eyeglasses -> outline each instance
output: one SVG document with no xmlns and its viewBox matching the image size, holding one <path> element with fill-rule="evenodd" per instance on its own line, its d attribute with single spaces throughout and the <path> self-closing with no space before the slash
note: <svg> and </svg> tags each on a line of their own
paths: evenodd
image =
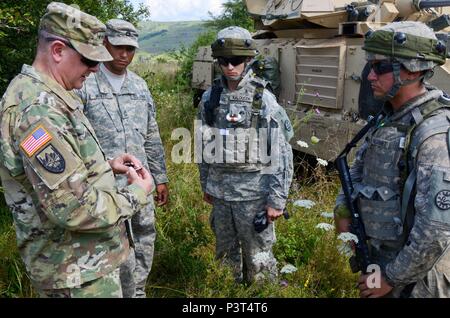
<svg viewBox="0 0 450 318">
<path fill-rule="evenodd" d="M 248 57 L 242 56 L 236 56 L 234 57 L 218 57 L 218 63 L 223 66 L 227 66 L 230 64 L 234 66 L 240 65 L 240 64 L 244 63 L 247 58 Z"/>
<path fill-rule="evenodd" d="M 82 63 L 86 65 L 87 67 L 92 68 L 96 67 L 100 62 L 92 60 L 89 59 L 80 54 L 73 46 L 70 42 L 64 41 L 60 39 L 50 37 L 45 40 L 50 41 L 55 41 L 57 40 L 62 42 L 68 47 L 75 51 L 80 55 L 81 59 L 80 59 Z"/>
<path fill-rule="evenodd" d="M 393 72 L 393 65 L 391 61 L 379 61 L 375 62 L 370 62 L 371 67 L 377 76 L 378 75 L 382 75 L 388 73 Z"/>
</svg>

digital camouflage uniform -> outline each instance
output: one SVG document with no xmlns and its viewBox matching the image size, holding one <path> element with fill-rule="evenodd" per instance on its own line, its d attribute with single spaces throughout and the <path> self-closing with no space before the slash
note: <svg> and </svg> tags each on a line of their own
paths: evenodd
<svg viewBox="0 0 450 318">
<path fill-rule="evenodd" d="M 97 73 L 91 75 L 86 81 L 82 89 L 77 92 L 83 101 L 85 114 L 93 126 L 102 147 L 108 157 L 114 157 L 124 152 L 132 154 L 142 162 L 145 168 L 149 170 L 157 184 L 163 184 L 168 182 L 165 165 L 164 150 L 159 133 L 159 129 L 156 120 L 155 106 L 146 82 L 132 71 L 127 70 L 126 77 L 120 92 L 116 94 L 101 68 Z M 153 197 L 149 195 L 149 205 L 134 215 L 132 219 L 132 229 L 135 248 L 121 268 L 121 280 L 124 297 L 145 297 L 145 283 L 151 269 L 153 257 L 155 236 L 156 236 Z M 122 20 L 114 19 L 106 23 L 108 40 L 121 45 L 125 44 L 136 46 L 137 33 L 131 24 Z M 117 175 L 116 180 L 117 186 L 121 187 L 127 184 L 126 176 Z M 119 41 L 117 39 L 117 34 L 121 35 Z"/>
<path fill-rule="evenodd" d="M 1 101 L 0 125 L 1 159 L 0 174 L 6 200 L 14 219 L 18 248 L 32 282 L 42 297 L 50 297 L 122 297 L 121 288 L 116 279 L 118 266 L 128 257 L 129 245 L 122 220 L 130 217 L 147 203 L 145 190 L 135 184 L 118 189 L 114 185 L 114 175 L 100 147 L 92 127 L 81 111 L 81 103 L 76 95 L 65 90 L 59 83 L 28 65 L 24 65 L 21 72 L 10 84 Z M 83 54 L 90 50 L 104 49 L 102 55 L 97 51 L 94 55 L 105 60 L 112 58 L 102 45 L 101 36 L 93 32 L 104 32 L 106 27 L 96 19 L 63 4 L 51 3 L 41 21 L 40 30 L 47 30 L 83 45 Z M 63 23 L 71 18 L 73 13 L 80 17 L 83 28 L 70 35 Z M 86 43 L 98 44 L 94 48 Z"/>
<path fill-rule="evenodd" d="M 270 207 L 284 210 L 293 173 L 292 150 L 288 140 L 292 137 L 292 126 L 283 108 L 279 106 L 273 94 L 264 88 L 265 81 L 255 76 L 252 70 L 246 70 L 236 90 L 232 92 L 227 88 L 225 76 L 215 81 L 214 86 L 221 88 L 220 99 L 213 113 L 213 123 L 208 124 L 206 104 L 211 102 L 212 89 L 206 91 L 200 104 L 198 117 L 202 122 L 201 131 L 203 142 L 203 150 L 216 146 L 216 153 L 222 154 L 228 159 L 222 162 L 205 160 L 199 165 L 201 186 L 204 192 L 213 197 L 213 208 L 211 216 L 211 225 L 216 237 L 216 257 L 232 267 L 237 281 L 242 281 L 243 277 L 248 281 L 259 281 L 264 278 L 274 279 L 277 275 L 277 263 L 272 251 L 272 247 L 276 240 L 273 222 L 261 233 L 256 232 L 253 223 L 256 214 Z M 244 136 L 243 146 L 248 148 L 249 138 L 246 131 L 252 127 L 261 128 L 272 128 L 269 133 L 273 138 L 269 137 L 269 146 L 278 156 L 277 164 L 270 170 L 262 163 L 246 159 L 242 161 L 237 160 L 240 150 L 236 151 L 235 145 L 227 145 L 226 141 L 233 137 L 238 138 Z M 234 41 L 252 39 L 244 28 L 230 27 L 218 33 L 218 42 L 223 38 Z M 244 55 L 248 47 L 241 50 L 233 46 L 229 53 L 221 53 L 220 49 L 215 49 L 213 43 L 213 51 L 217 56 L 232 55 Z M 223 153 L 213 135 L 214 131 L 224 137 Z M 239 115 L 241 120 L 237 122 L 230 122 L 230 116 Z M 245 131 L 233 133 L 233 128 L 241 128 Z M 256 134 L 256 138 L 262 137 Z"/>
<path fill-rule="evenodd" d="M 450 297 L 450 206 L 447 202 L 450 198 L 450 172 L 449 139 L 450 118 L 449 101 L 440 90 L 429 88 L 426 93 L 407 102 L 398 111 L 393 111 L 389 103 L 384 104 L 385 118 L 374 128 L 369 131 L 364 142 L 357 152 L 355 161 L 350 171 L 355 190 L 353 196 L 357 199 L 362 218 L 369 241 L 371 261 L 380 266 L 387 281 L 394 288 L 388 297 L 409 296 L 400 292 L 407 286 L 412 290 L 411 297 Z M 445 60 L 445 48 L 443 53 L 436 46 L 437 41 L 432 31 L 423 24 L 414 22 L 389 24 L 367 37 L 365 46 L 369 60 L 387 59 L 389 55 L 379 50 L 381 42 L 387 47 L 394 47 L 397 55 L 392 60 L 396 60 L 410 71 L 427 71 L 437 64 L 443 64 Z M 400 33 L 406 34 L 406 44 L 388 44 L 384 42 L 403 38 Z M 411 50 L 413 56 L 419 56 L 419 49 L 424 55 L 423 60 L 411 59 L 407 50 Z M 338 207 L 344 204 L 344 196 L 340 194 L 336 202 Z M 420 44 L 423 38 L 427 39 L 427 45 L 421 48 Z M 400 49 L 407 51 L 401 56 Z"/>
</svg>

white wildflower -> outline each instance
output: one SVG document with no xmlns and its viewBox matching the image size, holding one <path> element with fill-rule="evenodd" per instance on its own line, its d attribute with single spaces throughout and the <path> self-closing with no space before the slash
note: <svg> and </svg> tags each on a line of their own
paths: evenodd
<svg viewBox="0 0 450 318">
<path fill-rule="evenodd" d="M 335 228 L 334 225 L 327 223 L 320 223 L 316 225 L 316 228 L 321 229 L 327 231 L 333 230 Z"/>
<path fill-rule="evenodd" d="M 297 271 L 297 268 L 294 266 L 290 264 L 285 265 L 281 270 L 280 273 L 284 274 L 288 274 L 293 273 Z"/>
<path fill-rule="evenodd" d="M 297 200 L 294 202 L 294 206 L 303 207 L 309 209 L 313 207 L 316 203 L 310 200 Z"/>
<path fill-rule="evenodd" d="M 261 253 L 257 253 L 253 258 L 253 260 L 252 260 L 254 264 L 258 264 L 265 265 L 269 263 L 271 259 L 269 253 L 270 252 L 259 252 Z"/>
<path fill-rule="evenodd" d="M 334 218 L 334 213 L 332 212 L 322 212 L 321 215 L 322 217 L 327 218 Z"/>
<path fill-rule="evenodd" d="M 323 166 L 327 166 L 328 164 L 329 163 L 325 160 L 320 158 L 316 158 L 317 162 L 321 165 Z"/>
<path fill-rule="evenodd" d="M 301 140 L 298 140 L 297 143 L 300 147 L 307 148 L 310 146 L 305 142 Z"/>
<path fill-rule="evenodd" d="M 346 242 L 342 242 L 337 248 L 339 253 L 346 256 L 347 257 L 349 257 L 353 255 L 353 252 L 350 243 Z"/>
<path fill-rule="evenodd" d="M 338 239 L 342 240 L 344 242 L 348 242 L 352 241 L 356 243 L 360 242 L 359 241 L 357 237 L 357 236 L 352 233 L 348 232 L 341 232 L 343 233 L 339 234 Z"/>
</svg>

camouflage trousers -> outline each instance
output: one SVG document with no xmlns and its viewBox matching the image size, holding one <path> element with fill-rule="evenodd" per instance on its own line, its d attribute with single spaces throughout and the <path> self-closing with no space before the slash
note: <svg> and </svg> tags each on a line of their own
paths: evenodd
<svg viewBox="0 0 450 318">
<path fill-rule="evenodd" d="M 117 269 L 105 275 L 100 278 L 93 280 L 83 284 L 77 288 L 71 288 L 52 290 L 43 290 L 36 288 L 41 298 L 122 298 L 122 292 L 120 280 L 119 276 L 120 272 L 119 267 Z"/>
<path fill-rule="evenodd" d="M 146 296 L 145 289 L 147 278 L 150 272 L 153 260 L 154 248 L 154 244 L 156 235 L 154 209 L 154 205 L 152 201 L 146 207 L 146 208 L 136 213 L 131 220 L 131 226 L 134 240 L 135 248 L 131 250 L 128 259 L 120 266 L 120 277 L 124 298 L 145 298 Z"/>
<path fill-rule="evenodd" d="M 274 224 L 270 224 L 263 232 L 257 233 L 254 228 L 253 221 L 258 212 L 266 209 L 266 199 L 247 201 L 234 202 L 221 200 L 215 198 L 210 220 L 211 226 L 216 238 L 216 259 L 223 259 L 223 263 L 231 267 L 237 282 L 248 281 L 246 282 L 262 281 L 266 279 L 273 280 L 277 278 L 277 263 L 272 251 L 272 247 L 276 240 Z"/>
</svg>

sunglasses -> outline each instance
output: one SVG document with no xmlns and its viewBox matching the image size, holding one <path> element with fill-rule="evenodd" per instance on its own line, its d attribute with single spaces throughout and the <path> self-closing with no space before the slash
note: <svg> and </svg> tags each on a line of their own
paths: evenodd
<svg viewBox="0 0 450 318">
<path fill-rule="evenodd" d="M 228 57 L 230 58 L 224 57 L 219 57 L 218 60 L 219 65 L 226 66 L 228 66 L 230 63 L 232 66 L 236 66 L 241 64 L 244 63 L 247 58 L 248 57 L 242 56 L 236 56 L 234 57 Z"/>
<path fill-rule="evenodd" d="M 392 62 L 388 61 L 379 61 L 375 62 L 372 62 L 370 63 L 371 67 L 377 76 L 378 75 L 382 75 L 388 73 L 393 72 L 393 66 Z"/>
<path fill-rule="evenodd" d="M 81 59 L 80 59 L 83 64 L 90 68 L 93 68 L 97 66 L 100 62 L 92 60 L 89 59 L 81 55 L 73 46 L 70 42 L 67 42 L 60 39 L 54 38 L 47 38 L 47 41 L 55 41 L 57 40 L 62 42 L 68 47 L 77 52 L 81 57 Z"/>
</svg>

